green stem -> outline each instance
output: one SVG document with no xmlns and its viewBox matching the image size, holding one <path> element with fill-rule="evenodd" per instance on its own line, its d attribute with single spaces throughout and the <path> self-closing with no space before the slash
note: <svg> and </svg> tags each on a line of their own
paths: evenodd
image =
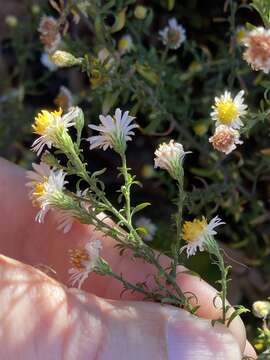
<svg viewBox="0 0 270 360">
<path fill-rule="evenodd" d="M 226 324 L 226 320 L 227 306 L 226 302 L 227 294 L 227 275 L 228 271 L 226 267 L 224 262 L 223 257 L 220 252 L 219 247 L 216 255 L 218 259 L 218 266 L 220 270 L 221 274 L 221 291 L 222 309 L 222 320 L 223 324 Z"/>
<path fill-rule="evenodd" d="M 123 283 L 124 287 L 127 289 L 138 292 L 144 295 L 148 298 L 150 298 L 156 300 L 158 299 L 156 298 L 160 298 L 160 295 L 146 290 L 141 286 L 136 285 L 129 282 L 122 277 L 122 275 L 120 275 L 112 271 L 111 271 L 106 275 L 109 275 L 116 279 L 122 283 Z"/>
<path fill-rule="evenodd" d="M 176 272 L 177 266 L 179 263 L 179 256 L 181 245 L 181 238 L 182 240 L 181 233 L 182 225 L 183 205 L 185 196 L 183 186 L 183 182 L 184 174 L 182 173 L 178 180 L 178 208 L 176 216 L 176 242 L 174 248 L 174 252 L 173 256 L 174 256 L 173 266 L 173 270 L 172 272 L 174 277 L 176 276 Z"/>
<path fill-rule="evenodd" d="M 126 203 L 125 209 L 126 211 L 126 218 L 129 224 L 131 224 L 131 214 L 130 195 L 130 190 L 131 184 L 129 178 L 128 170 L 127 167 L 127 163 L 125 154 L 123 154 L 121 155 L 122 163 L 122 171 L 124 178 L 125 184 L 124 191 L 124 195 Z"/>
</svg>

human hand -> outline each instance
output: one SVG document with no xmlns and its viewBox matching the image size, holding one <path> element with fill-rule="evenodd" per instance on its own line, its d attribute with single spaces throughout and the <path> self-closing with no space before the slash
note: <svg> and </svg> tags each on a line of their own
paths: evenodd
<svg viewBox="0 0 270 360">
<path fill-rule="evenodd" d="M 132 359 L 230 360 L 237 360 L 245 356 L 256 358 L 255 352 L 246 340 L 245 329 L 240 317 L 233 320 L 229 330 L 221 325 L 212 326 L 209 320 L 220 317 L 219 311 L 212 304 L 217 291 L 199 278 L 184 274 L 178 275 L 178 281 L 182 289 L 196 294 L 200 307 L 198 312 L 199 318 L 173 307 L 146 302 L 142 302 L 139 294 L 126 293 L 120 298 L 122 287 L 116 280 L 91 274 L 84 285 L 84 291 L 69 289 L 64 285 L 68 283 L 68 250 L 85 244 L 94 233 L 93 228 L 76 223 L 68 234 L 64 235 L 56 229 L 53 217 L 49 216 L 43 225 L 33 222 L 36 212 L 28 198 L 25 186 L 25 172 L 18 167 L 0 159 L 0 192 L 1 196 L 0 219 L 0 252 L 5 255 L 0 256 L 0 323 L 0 359 L 65 359 L 69 360 L 100 359 Z M 153 274 L 155 270 L 150 265 L 139 261 L 133 262 L 127 254 L 120 257 L 114 247 L 114 240 L 104 236 L 102 255 L 117 273 L 124 273 L 126 278 L 132 282 L 145 281 L 147 274 Z M 56 271 L 47 275 L 37 269 L 40 264 L 46 264 Z M 150 286 L 152 277 L 147 277 Z M 163 258 L 164 265 L 169 259 Z"/>
</svg>

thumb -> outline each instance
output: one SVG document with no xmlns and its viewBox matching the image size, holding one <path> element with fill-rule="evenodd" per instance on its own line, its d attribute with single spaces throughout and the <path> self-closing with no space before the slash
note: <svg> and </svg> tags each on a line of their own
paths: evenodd
<svg viewBox="0 0 270 360">
<path fill-rule="evenodd" d="M 152 303 L 131 301 L 108 301 L 87 293 L 72 289 L 68 290 L 63 286 L 36 269 L 1 255 L 0 260 L 0 320 L 1 324 L 0 333 L 0 359 L 66 359 L 70 360 L 99 359 L 105 360 L 118 359 L 170 359 L 194 360 L 209 359 L 223 360 L 228 359 L 237 360 L 242 358 L 239 345 L 228 329 L 219 324 L 213 328 L 208 320 L 198 318 L 184 311 L 171 307 Z"/>
</svg>

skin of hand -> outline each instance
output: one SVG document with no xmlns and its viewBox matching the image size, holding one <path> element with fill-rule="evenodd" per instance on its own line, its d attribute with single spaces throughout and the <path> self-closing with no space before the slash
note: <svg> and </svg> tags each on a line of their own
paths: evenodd
<svg viewBox="0 0 270 360">
<path fill-rule="evenodd" d="M 84 291 L 68 288 L 68 271 L 69 266 L 68 249 L 82 246 L 94 234 L 102 240 L 103 246 L 101 255 L 110 263 L 114 271 L 124 274 L 129 281 L 136 282 L 146 280 L 151 287 L 151 275 L 156 272 L 150 265 L 139 261 L 132 261 L 128 253 L 120 257 L 114 247 L 114 240 L 94 231 L 91 227 L 75 223 L 70 232 L 65 235 L 58 231 L 53 216 L 49 215 L 44 224 L 38 224 L 34 220 L 37 209 L 33 207 L 29 200 L 25 186 L 25 171 L 0 158 L 0 193 L 1 197 L 0 216 L 0 268 L 0 358 L 4 360 L 54 359 L 81 360 L 87 359 L 109 360 L 126 359 L 211 360 L 240 360 L 244 355 L 256 359 L 255 351 L 246 340 L 245 328 L 240 318 L 234 319 L 229 329 L 221 325 L 212 326 L 209 319 L 219 318 L 220 313 L 212 304 L 217 291 L 199 278 L 180 272 L 177 279 L 183 291 L 196 293 L 200 307 L 198 314 L 200 318 L 174 307 L 141 301 L 141 295 L 125 292 L 121 298 L 122 286 L 116 280 L 91 274 L 83 286 Z M 37 269 L 41 264 L 49 266 L 56 271 L 45 273 Z M 165 267 L 168 260 L 165 256 L 162 260 Z"/>
</svg>

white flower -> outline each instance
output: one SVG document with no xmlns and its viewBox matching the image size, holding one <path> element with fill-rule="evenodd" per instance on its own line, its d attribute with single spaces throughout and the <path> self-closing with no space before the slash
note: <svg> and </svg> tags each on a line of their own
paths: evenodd
<svg viewBox="0 0 270 360">
<path fill-rule="evenodd" d="M 176 19 L 174 18 L 173 18 L 169 20 L 169 26 L 165 27 L 164 29 L 159 31 L 159 35 L 161 36 L 163 44 L 167 46 L 171 49 L 178 49 L 181 45 L 186 39 L 186 31 L 183 27 L 182 25 L 178 24 Z"/>
<path fill-rule="evenodd" d="M 75 125 L 75 119 L 78 114 L 78 108 L 71 108 L 69 112 L 62 116 L 62 110 L 50 112 L 46 110 L 42 110 L 35 118 L 35 122 L 32 126 L 35 133 L 40 136 L 33 142 L 32 149 L 39 155 L 42 151 L 46 144 L 51 149 L 52 145 L 57 146 L 60 139 L 67 130 L 71 126 Z"/>
<path fill-rule="evenodd" d="M 170 140 L 169 144 L 163 142 L 155 152 L 154 166 L 155 168 L 159 167 L 159 168 L 167 170 L 171 176 L 176 180 L 181 174 L 182 162 L 184 158 L 185 154 L 190 153 L 184 151 L 182 144 L 173 142 L 174 140 Z"/>
<path fill-rule="evenodd" d="M 99 131 L 103 135 L 92 136 L 87 139 L 90 143 L 90 149 L 99 148 L 103 148 L 104 151 L 108 148 L 113 148 L 117 152 L 121 154 L 125 151 L 126 147 L 126 142 L 131 140 L 131 135 L 134 135 L 134 132 L 130 130 L 138 127 L 139 126 L 133 123 L 134 117 L 128 115 L 129 111 L 125 111 L 122 116 L 122 111 L 118 108 L 117 108 L 113 117 L 109 115 L 106 116 L 100 115 L 99 118 L 102 124 L 98 126 L 94 125 L 89 125 L 89 128 Z"/>
<path fill-rule="evenodd" d="M 34 171 L 27 171 L 27 178 L 31 180 L 25 185 L 31 188 L 29 195 L 32 200 L 34 204 L 38 205 L 40 209 L 36 216 L 35 220 L 43 224 L 45 216 L 50 209 L 55 209 L 57 203 L 61 198 L 67 182 L 65 179 L 66 174 L 61 170 L 55 170 L 51 169 L 47 164 L 42 163 L 40 164 L 33 164 Z"/>
<path fill-rule="evenodd" d="M 220 125 L 216 127 L 214 135 L 210 138 L 209 137 L 209 142 L 212 143 L 213 147 L 217 150 L 225 153 L 226 155 L 230 153 L 234 150 L 236 149 L 236 145 L 244 143 L 239 139 L 240 135 L 238 131 L 225 125 Z"/>
<path fill-rule="evenodd" d="M 244 104 L 244 100 L 243 98 L 244 94 L 244 90 L 240 90 L 233 100 L 230 91 L 225 91 L 225 93 L 219 97 L 215 97 L 215 105 L 212 106 L 213 110 L 211 113 L 211 116 L 214 121 L 216 121 L 216 126 L 223 124 L 231 127 L 235 129 L 239 129 L 243 124 L 240 118 L 247 114 L 246 108 L 247 110 L 247 105 Z"/>
<path fill-rule="evenodd" d="M 40 21 L 39 27 L 38 30 L 40 33 L 40 39 L 43 45 L 46 52 L 51 53 L 55 51 L 58 47 L 60 44 L 61 40 L 61 36 L 59 32 L 59 25 L 56 19 L 55 19 L 51 16 L 43 16 Z"/>
<path fill-rule="evenodd" d="M 41 56 L 40 60 L 42 64 L 43 65 L 52 72 L 58 69 L 58 68 L 51 60 L 49 55 L 47 54 L 49 53 L 43 52 Z"/>
<path fill-rule="evenodd" d="M 257 71 L 261 69 L 264 73 L 268 74 L 270 70 L 270 29 L 266 29 L 262 27 L 257 27 L 257 28 L 247 33 L 243 41 L 246 48 L 247 48 L 243 55 L 243 57 L 252 68 Z"/>
<path fill-rule="evenodd" d="M 149 241 L 153 240 L 157 230 L 157 226 L 148 218 L 142 216 L 136 220 L 136 227 L 141 227 L 145 229 L 146 230 L 146 234 L 143 234 L 142 237 L 145 241 Z"/>
<path fill-rule="evenodd" d="M 187 220 L 183 225 L 182 234 L 183 239 L 189 243 L 182 247 L 181 251 L 186 249 L 187 257 L 194 255 L 197 251 L 198 248 L 201 252 L 205 249 L 205 245 L 207 238 L 212 236 L 216 234 L 215 228 L 220 225 L 225 224 L 217 215 L 208 223 L 203 216 L 201 220 L 195 218 L 192 222 Z"/>
<path fill-rule="evenodd" d="M 70 282 L 73 287 L 77 284 L 79 289 L 80 289 L 83 283 L 96 266 L 96 262 L 99 257 L 100 251 L 102 248 L 102 244 L 100 240 L 92 239 L 82 248 L 70 250 L 70 260 L 73 267 L 68 270 L 70 277 Z"/>
<path fill-rule="evenodd" d="M 127 53 L 131 51 L 133 47 L 133 41 L 132 37 L 129 34 L 125 34 L 127 35 L 122 36 L 118 42 L 118 47 L 120 54 L 122 54 Z"/>
</svg>

